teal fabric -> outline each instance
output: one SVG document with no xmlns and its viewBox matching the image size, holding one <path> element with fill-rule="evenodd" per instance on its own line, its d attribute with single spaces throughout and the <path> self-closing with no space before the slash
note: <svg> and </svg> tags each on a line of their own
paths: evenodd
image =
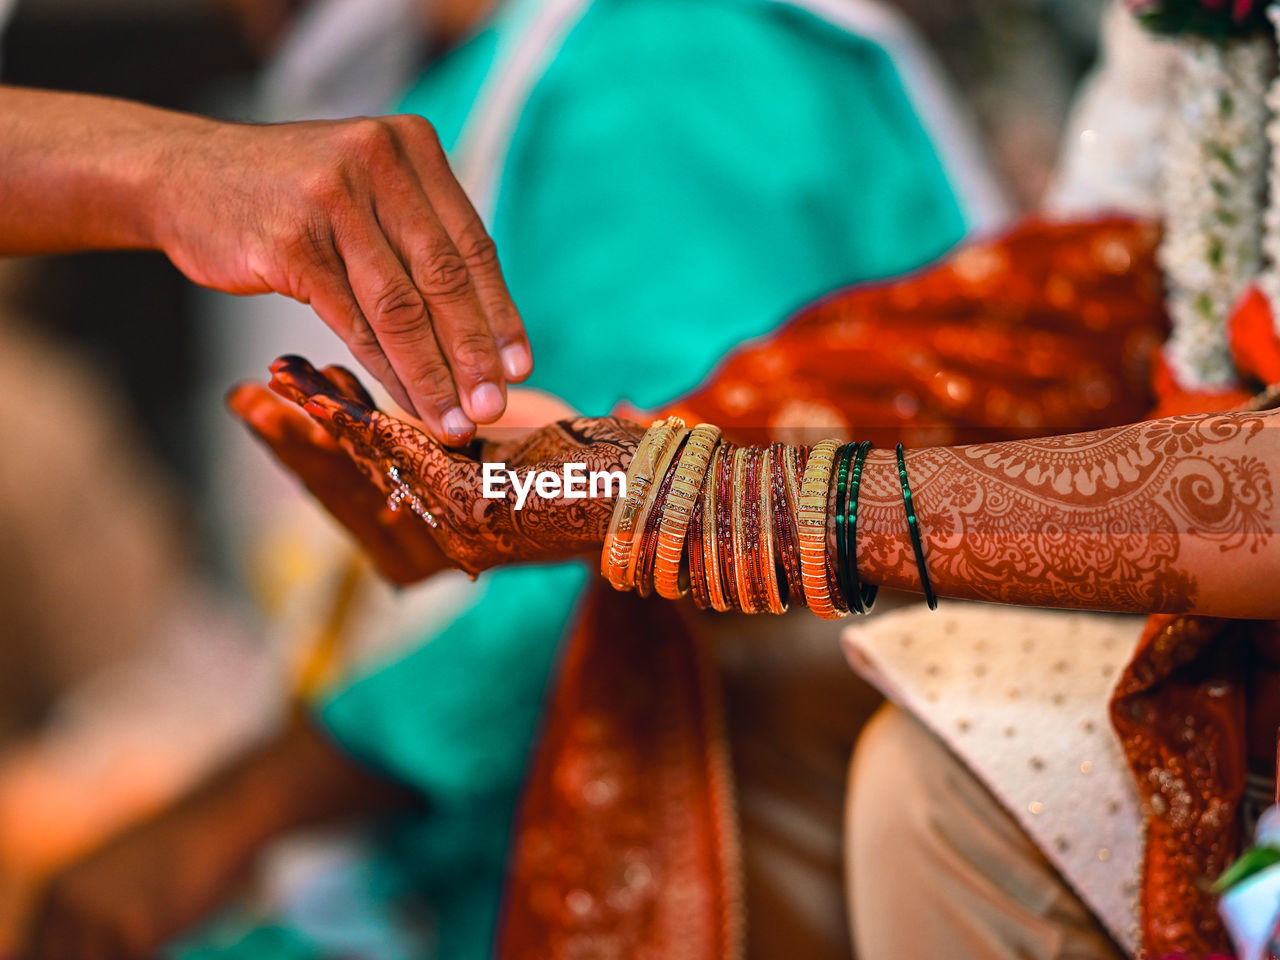
<svg viewBox="0 0 1280 960">
<path fill-rule="evenodd" d="M 964 219 L 933 147 L 918 122 L 893 66 L 880 48 L 793 8 L 767 0 L 595 0 L 533 91 L 514 134 L 491 226 L 510 287 L 531 335 L 536 363 L 531 384 L 559 394 L 584 413 L 605 414 L 622 399 L 653 407 L 694 388 L 732 347 L 775 328 L 794 308 L 836 287 L 911 270 L 943 253 L 964 235 Z M 474 605 L 441 633 L 336 691 L 318 717 L 345 750 L 424 793 L 431 810 L 415 823 L 400 825 L 382 863 L 437 908 L 439 955 L 455 960 L 486 957 L 491 948 L 509 827 L 558 646 L 589 571 L 584 564 L 492 571 Z M 433 120 L 447 148 L 455 145 L 472 102 L 504 39 L 502 16 L 426 74 L 400 107 Z"/>
</svg>

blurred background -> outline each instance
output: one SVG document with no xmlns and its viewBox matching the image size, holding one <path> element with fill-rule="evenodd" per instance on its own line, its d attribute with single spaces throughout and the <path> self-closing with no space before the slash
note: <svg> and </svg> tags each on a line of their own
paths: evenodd
<svg viewBox="0 0 1280 960">
<path fill-rule="evenodd" d="M 342 542 L 332 531 L 290 550 L 290 529 L 321 522 L 222 410 L 221 395 L 236 379 L 260 375 L 277 352 L 305 352 L 320 360 L 343 360 L 343 353 L 301 306 L 272 300 L 235 300 L 195 289 L 159 254 L 115 253 L 0 261 L 0 392 L 12 409 L 0 422 L 6 454 L 0 458 L 0 952 L 11 945 L 26 894 L 41 876 L 128 818 L 159 803 L 273 722 L 300 683 L 315 682 L 314 638 L 325 628 L 294 599 L 289 586 L 314 575 L 315 558 Z M 0 75 L 5 83 L 108 94 L 235 119 L 271 119 L 387 109 L 434 54 L 429 36 L 401 29 L 367 75 L 345 72 L 340 92 L 316 87 L 287 45 L 308 0 L 17 0 L 0 48 Z M 931 41 L 977 120 L 991 158 L 1023 211 L 1035 208 L 1053 167 L 1071 94 L 1093 59 L 1101 0 L 894 0 Z M 401 4 L 370 4 L 416 25 L 420 21 Z"/>
</svg>

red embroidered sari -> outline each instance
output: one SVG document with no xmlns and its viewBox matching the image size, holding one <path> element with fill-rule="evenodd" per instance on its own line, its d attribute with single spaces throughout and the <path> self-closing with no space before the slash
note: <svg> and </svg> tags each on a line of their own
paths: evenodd
<svg viewBox="0 0 1280 960">
<path fill-rule="evenodd" d="M 1143 419 L 1152 408 L 1152 359 L 1166 332 L 1154 228 L 1116 218 L 1085 224 L 1028 223 L 999 241 L 970 245 L 928 270 L 901 280 L 833 295 L 793 318 L 773 335 L 732 354 L 701 388 L 665 411 L 716 423 L 736 442 L 815 439 L 814 433 L 920 445 L 1033 437 L 1110 426 Z M 720 719 L 717 684 L 677 605 L 614 593 L 602 586 L 591 593 L 574 628 L 519 814 L 499 944 L 501 957 L 725 958 L 741 954 L 744 929 L 732 788 Z M 1155 955 L 1176 951 L 1197 955 L 1221 951 L 1223 935 L 1204 885 L 1234 854 L 1244 770 L 1241 661 L 1228 637 L 1241 628 L 1199 618 L 1154 618 L 1117 691 L 1112 715 L 1144 795 L 1154 804 L 1144 886 L 1144 943 Z M 1235 398 L 1184 398 L 1164 393 L 1164 408 L 1230 407 Z"/>
</svg>

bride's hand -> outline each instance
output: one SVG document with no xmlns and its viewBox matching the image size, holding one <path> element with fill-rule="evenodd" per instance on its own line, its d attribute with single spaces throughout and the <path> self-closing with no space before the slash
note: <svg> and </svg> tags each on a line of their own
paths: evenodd
<svg viewBox="0 0 1280 960">
<path fill-rule="evenodd" d="M 436 544 L 429 528 L 410 512 L 388 510 L 386 494 L 360 471 L 342 446 L 290 399 L 284 399 L 262 384 L 248 383 L 235 387 L 226 400 L 231 410 L 360 542 L 383 577 L 400 585 L 416 583 L 453 565 Z M 341 367 L 328 367 L 323 372 L 311 371 L 311 376 L 326 379 L 335 390 L 346 391 L 372 404 L 354 377 Z"/>
<path fill-rule="evenodd" d="M 485 498 L 485 463 L 501 465 L 503 481 L 509 470 L 522 488 L 533 475 L 545 472 L 563 476 L 565 464 L 583 464 L 586 472 L 624 472 L 643 430 L 633 423 L 613 418 L 582 418 L 560 421 L 506 443 L 475 443 L 464 453 L 449 451 L 411 421 L 381 412 L 363 391 L 324 376 L 299 357 L 283 357 L 272 366 L 272 390 L 297 402 L 346 452 L 356 467 L 405 515 L 415 514 L 450 560 L 471 574 L 502 563 L 562 559 L 600 548 L 606 534 L 614 502 L 613 496 L 583 497 L 541 496 L 532 488 L 518 510 L 517 496 L 509 482 L 493 484 L 501 498 Z"/>
</svg>

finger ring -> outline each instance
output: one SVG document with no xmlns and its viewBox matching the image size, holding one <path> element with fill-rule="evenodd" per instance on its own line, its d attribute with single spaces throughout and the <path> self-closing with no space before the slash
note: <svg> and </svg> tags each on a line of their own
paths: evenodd
<svg viewBox="0 0 1280 960">
<path fill-rule="evenodd" d="M 434 529 L 439 529 L 440 525 L 430 510 L 423 506 L 420 500 L 414 498 L 411 502 L 411 507 L 417 515 L 421 517 L 426 523 Z"/>
</svg>

